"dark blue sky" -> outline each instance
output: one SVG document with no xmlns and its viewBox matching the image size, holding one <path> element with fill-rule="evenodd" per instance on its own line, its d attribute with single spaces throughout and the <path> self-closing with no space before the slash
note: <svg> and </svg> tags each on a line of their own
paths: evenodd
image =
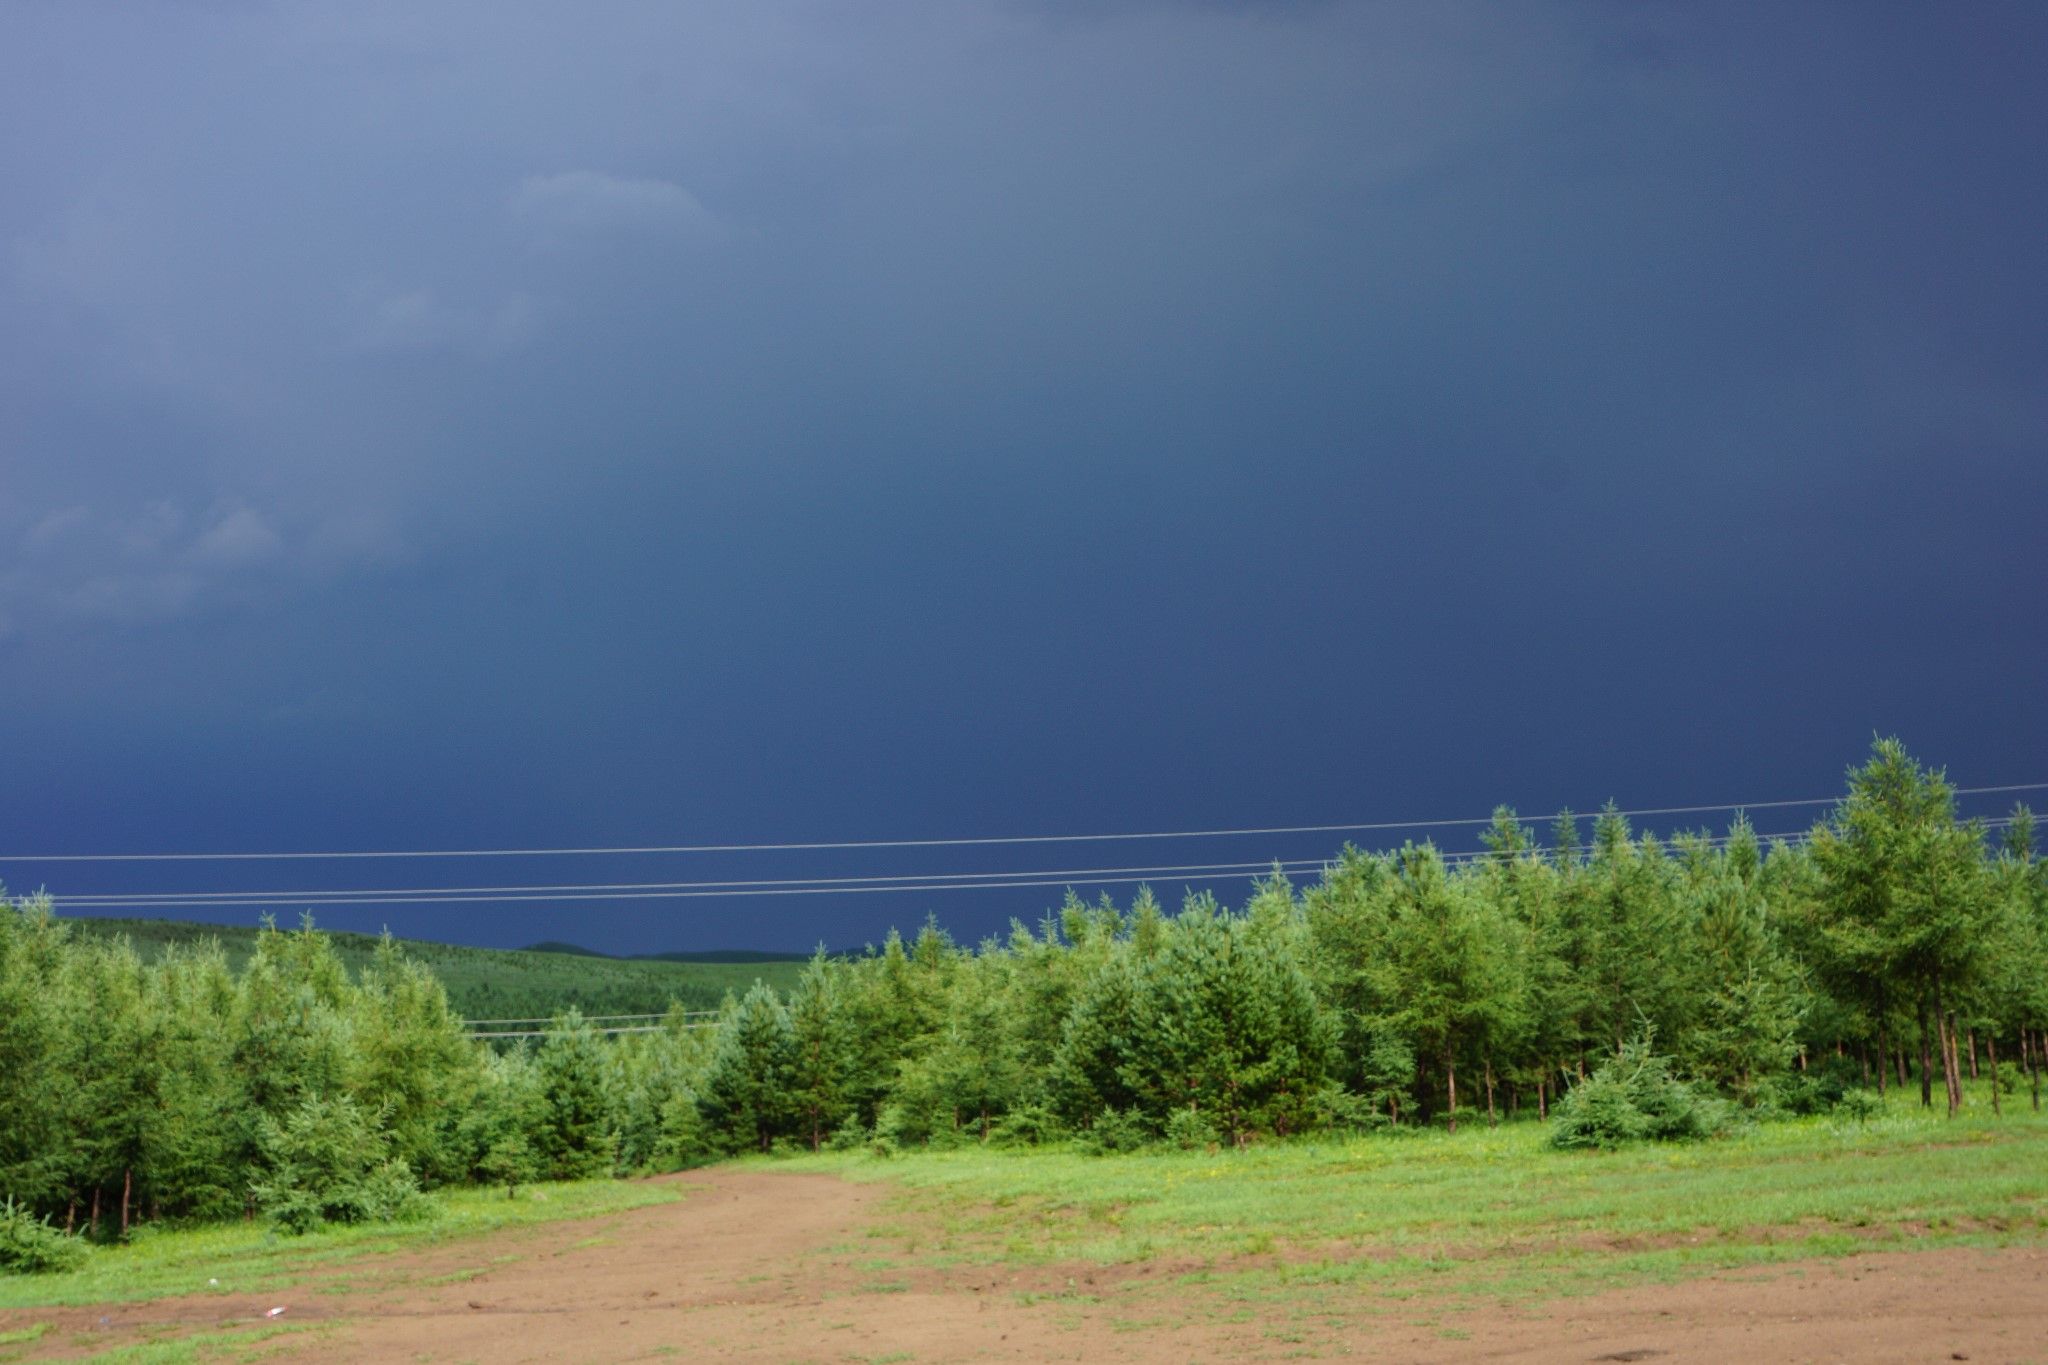
<svg viewBox="0 0 2048 1365">
<path fill-rule="evenodd" d="M 920 5 L 17 2 L 0 24 L 0 854 L 734 842 L 1032 834 L 1394 819 L 1824 795 L 1881 730 L 1970 784 L 2048 781 L 2042 601 L 2048 503 L 2048 11 L 2037 5 L 925 3 Z M 1199 843 L 461 864 L 113 867 L 0 862 L 10 889 L 97 892 L 927 873 L 1319 857 L 1340 836 Z M 965 938 L 1058 899 L 1026 891 L 337 910 L 325 923 L 497 944 L 563 937 L 610 949 L 857 944 L 932 911 Z"/>
</svg>

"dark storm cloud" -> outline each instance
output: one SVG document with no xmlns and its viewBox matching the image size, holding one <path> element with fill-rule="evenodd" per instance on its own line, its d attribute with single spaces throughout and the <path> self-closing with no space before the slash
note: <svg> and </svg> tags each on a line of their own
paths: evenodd
<svg viewBox="0 0 2048 1365">
<path fill-rule="evenodd" d="M 1861 7 L 998 3 L 911 5 L 20 5 L 0 69 L 0 610 L 13 828 L 23 844 L 380 844 L 1148 825 L 1465 811 L 1493 802 L 1780 795 L 1830 780 L 1878 727 L 1962 768 L 2006 778 L 2045 735 L 2011 700 L 2044 649 L 2011 604 L 2040 573 L 2044 471 L 2041 18 L 2022 5 L 1943 15 Z M 795 915 L 790 940 L 871 934 L 878 907 L 851 933 Z"/>
</svg>

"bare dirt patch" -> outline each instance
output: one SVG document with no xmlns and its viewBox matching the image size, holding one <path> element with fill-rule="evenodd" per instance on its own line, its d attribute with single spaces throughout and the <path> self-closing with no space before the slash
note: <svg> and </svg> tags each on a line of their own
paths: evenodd
<svg viewBox="0 0 2048 1365">
<path fill-rule="evenodd" d="M 901 1252 L 903 1236 L 870 1234 L 890 1224 L 888 1188 L 802 1174 L 727 1169 L 677 1177 L 687 1200 L 579 1222 L 545 1225 L 342 1266 L 264 1301 L 209 1297 L 0 1315 L 0 1332 L 38 1322 L 52 1325 L 27 1358 L 75 1357 L 145 1338 L 255 1325 L 282 1303 L 285 1323 L 319 1325 L 320 1331 L 263 1343 L 266 1361 L 625 1361 L 708 1358 L 772 1361 L 1096 1360 L 1167 1361 L 1368 1356 L 1386 1360 L 1552 1362 L 1688 1360 L 2024 1361 L 2048 1357 L 2048 1251 L 2038 1247 L 1866 1254 L 1506 1308 L 1458 1309 L 1354 1286 L 1301 1287 L 1273 1299 L 1236 1296 L 1166 1265 L 947 1266 Z"/>
</svg>

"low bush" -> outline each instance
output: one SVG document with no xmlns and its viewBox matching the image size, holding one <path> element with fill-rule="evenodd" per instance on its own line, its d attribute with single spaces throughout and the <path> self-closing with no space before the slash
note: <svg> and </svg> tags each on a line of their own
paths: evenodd
<svg viewBox="0 0 2048 1365">
<path fill-rule="evenodd" d="M 1098 1154 L 1134 1151 L 1146 1145 L 1152 1137 L 1141 1111 L 1134 1107 L 1127 1109 L 1105 1108 L 1079 1139 L 1083 1150 Z"/>
<path fill-rule="evenodd" d="M 1858 1064 L 1846 1058 L 1829 1055 L 1815 1060 L 1806 1070 L 1787 1072 L 1773 1078 L 1762 1087 L 1760 1109 L 1802 1116 L 1832 1112 L 1848 1093 L 1863 1086 L 1864 1078 Z"/>
<path fill-rule="evenodd" d="M 1200 1111 L 1191 1109 L 1174 1109 L 1165 1126 L 1165 1139 L 1170 1145 L 1186 1150 L 1206 1150 L 1220 1143 L 1220 1135 L 1214 1123 Z"/>
<path fill-rule="evenodd" d="M 1042 1104 L 1022 1104 L 1013 1109 L 996 1122 L 991 1134 L 991 1143 L 1005 1147 L 1038 1146 L 1057 1140 L 1064 1135 L 1064 1127 L 1050 1108 Z"/>
<path fill-rule="evenodd" d="M 827 1149 L 835 1152 L 858 1151 L 873 1141 L 874 1133 L 856 1117 L 849 1117 L 829 1134 L 826 1140 Z"/>
<path fill-rule="evenodd" d="M 89 1255 L 89 1249 L 82 1239 L 64 1232 L 10 1200 L 0 1205 L 0 1273 L 33 1274 L 69 1271 L 78 1268 Z"/>
<path fill-rule="evenodd" d="M 324 1224 L 405 1221 L 425 1216 L 432 1209 L 407 1162 L 388 1155 L 388 1139 L 374 1119 L 345 1096 L 330 1100 L 311 1098 L 304 1101 L 279 1124 L 265 1117 L 259 1131 L 259 1144 L 269 1174 L 251 1186 L 258 1205 L 280 1229 L 299 1235 Z"/>
<path fill-rule="evenodd" d="M 1554 1111 L 1550 1142 L 1561 1149 L 1611 1148 L 1646 1140 L 1676 1140 L 1706 1137 L 1726 1126 L 1727 1114 L 1724 1102 L 1698 1095 L 1672 1073 L 1670 1060 L 1653 1053 L 1648 1032 L 1630 1041 L 1560 1100 Z"/>
<path fill-rule="evenodd" d="M 1371 1100 L 1335 1084 L 1330 1084 L 1318 1089 L 1311 1103 L 1311 1128 L 1342 1133 L 1367 1133 L 1385 1131 L 1391 1125 L 1388 1115 Z"/>
</svg>

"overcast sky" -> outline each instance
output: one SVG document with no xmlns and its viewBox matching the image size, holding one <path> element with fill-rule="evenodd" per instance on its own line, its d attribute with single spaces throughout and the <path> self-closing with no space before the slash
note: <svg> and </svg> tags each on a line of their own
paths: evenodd
<svg viewBox="0 0 2048 1365">
<path fill-rule="evenodd" d="M 1827 795 L 1880 731 L 1971 785 L 2048 781 L 2043 584 L 2048 565 L 2048 9 L 2037 4 L 1025 3 L 822 4 L 0 0 L 0 853 L 427 848 L 955 837 L 1424 818 Z M 1067 868 L 1321 857 L 1343 836 L 1233 841 L 456 864 L 0 866 L 14 892 L 559 882 Z M 932 912 L 967 939 L 1058 899 L 1040 890 L 356 910 L 324 922 L 502 945 L 560 937 L 611 949 L 858 944 Z"/>
</svg>

